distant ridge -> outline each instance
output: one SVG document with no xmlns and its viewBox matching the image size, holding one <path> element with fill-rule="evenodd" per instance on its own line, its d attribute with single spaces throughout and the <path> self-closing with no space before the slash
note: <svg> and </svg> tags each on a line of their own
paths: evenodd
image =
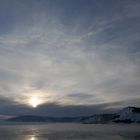
<svg viewBox="0 0 140 140">
<path fill-rule="evenodd" d="M 39 116 L 28 115 L 22 116 L 12 117 L 14 118 L 7 119 L 7 121 L 16 122 L 44 122 L 48 123 L 61 122 L 75 122 L 80 123 L 97 124 L 114 123 L 140 123 L 140 108 L 136 107 L 127 107 L 114 114 L 100 114 L 89 116 L 82 117 L 84 116 L 78 117 L 55 117 Z"/>
</svg>

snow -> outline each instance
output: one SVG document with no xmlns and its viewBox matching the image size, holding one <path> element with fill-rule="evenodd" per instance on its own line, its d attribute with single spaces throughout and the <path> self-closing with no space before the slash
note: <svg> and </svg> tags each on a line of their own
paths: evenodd
<svg viewBox="0 0 140 140">
<path fill-rule="evenodd" d="M 134 110 L 135 110 L 135 107 L 129 107 L 125 108 L 118 113 L 119 116 L 120 114 L 119 120 L 131 120 L 133 122 L 140 122 L 140 113 L 136 113 Z"/>
<path fill-rule="evenodd" d="M 139 110 L 140 110 L 140 108 L 132 107 L 128 107 L 123 109 L 122 110 L 115 114 L 108 114 L 96 115 L 92 116 L 85 120 L 84 119 L 84 123 L 107 123 L 116 122 L 120 122 L 124 123 L 123 122 L 127 123 L 131 122 L 129 123 L 140 123 L 140 111 L 136 111 Z"/>
</svg>

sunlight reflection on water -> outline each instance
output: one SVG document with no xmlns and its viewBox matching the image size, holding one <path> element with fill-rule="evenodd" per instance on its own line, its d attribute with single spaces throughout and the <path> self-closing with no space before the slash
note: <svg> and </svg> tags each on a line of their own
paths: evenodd
<svg viewBox="0 0 140 140">
<path fill-rule="evenodd" d="M 45 125 L 18 125 L 0 126 L 0 140 L 113 140 L 140 140 L 140 125 L 94 125 L 71 124 L 47 124 Z"/>
<path fill-rule="evenodd" d="M 30 136 L 32 137 L 27 140 L 39 140 L 34 136 Z"/>
</svg>

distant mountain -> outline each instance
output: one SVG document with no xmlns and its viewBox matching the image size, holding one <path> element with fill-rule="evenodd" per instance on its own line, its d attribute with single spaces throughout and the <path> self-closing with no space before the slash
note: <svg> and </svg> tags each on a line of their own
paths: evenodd
<svg viewBox="0 0 140 140">
<path fill-rule="evenodd" d="M 133 123 L 140 123 L 140 108 L 132 107 L 128 107 L 121 110 L 121 111 L 117 113 L 118 116 L 120 116 L 112 121 L 116 122 L 120 122 Z"/>
<path fill-rule="evenodd" d="M 116 114 L 97 114 L 99 115 L 95 115 L 88 117 L 88 118 L 83 120 L 82 122 L 84 123 L 88 123 L 91 124 L 89 123 L 96 124 L 103 124 L 111 122 L 111 120 L 112 120 L 118 117 Z"/>
<path fill-rule="evenodd" d="M 50 123 L 57 122 L 75 122 L 80 123 L 97 124 L 114 123 L 140 123 L 140 108 L 134 107 L 128 107 L 121 110 L 117 113 L 113 114 L 101 114 L 89 116 L 82 117 L 84 116 L 78 117 L 55 117 L 39 116 L 34 116 L 28 115 L 24 116 L 20 116 L 8 119 L 8 121 L 17 122 L 48 122 L 46 123 L 52 122 Z"/>
<path fill-rule="evenodd" d="M 19 122 L 77 122 L 78 118 L 79 117 L 52 117 L 42 116 L 38 116 L 26 115 L 24 116 L 20 116 L 8 119 L 8 121 Z"/>
</svg>

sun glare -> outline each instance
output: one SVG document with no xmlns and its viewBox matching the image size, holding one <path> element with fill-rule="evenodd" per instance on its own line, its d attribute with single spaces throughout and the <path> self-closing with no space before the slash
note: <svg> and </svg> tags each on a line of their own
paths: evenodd
<svg viewBox="0 0 140 140">
<path fill-rule="evenodd" d="M 34 97 L 32 99 L 31 97 L 30 103 L 33 108 L 36 108 L 40 103 L 39 99 Z"/>
</svg>

